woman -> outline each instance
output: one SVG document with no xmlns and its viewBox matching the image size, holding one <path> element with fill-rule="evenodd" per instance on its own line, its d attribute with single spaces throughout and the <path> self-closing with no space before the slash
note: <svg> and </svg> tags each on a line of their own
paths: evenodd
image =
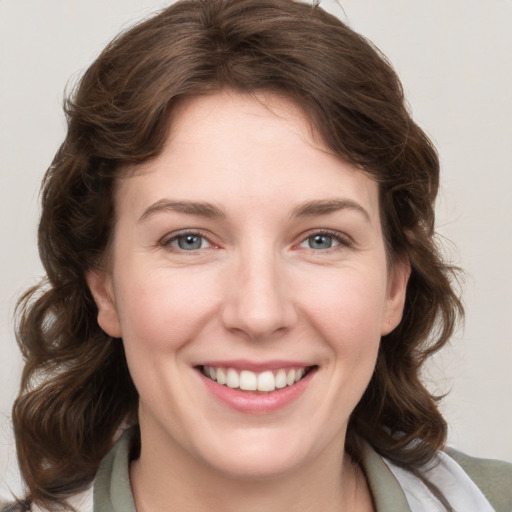
<svg viewBox="0 0 512 512">
<path fill-rule="evenodd" d="M 320 8 L 287 0 L 181 1 L 114 40 L 87 71 L 68 106 L 68 134 L 45 178 L 39 240 L 48 283 L 27 292 L 20 305 L 19 339 L 26 361 L 20 394 L 12 412 L 20 465 L 29 492 L 25 503 L 48 510 L 92 498 L 94 511 L 211 510 L 503 510 L 510 508 L 510 467 L 503 463 L 477 461 L 443 451 L 447 425 L 418 377 L 422 362 L 446 343 L 463 308 L 450 284 L 451 268 L 442 262 L 434 241 L 434 205 L 439 179 L 437 152 L 407 113 L 399 80 L 385 60 L 370 44 Z"/>
</svg>

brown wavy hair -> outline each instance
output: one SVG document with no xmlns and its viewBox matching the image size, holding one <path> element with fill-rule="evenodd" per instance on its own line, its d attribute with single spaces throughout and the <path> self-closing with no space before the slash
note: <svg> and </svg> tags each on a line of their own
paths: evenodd
<svg viewBox="0 0 512 512">
<path fill-rule="evenodd" d="M 184 97 L 207 94 L 226 88 L 243 93 L 270 91 L 285 95 L 302 108 L 329 149 L 379 182 L 381 211 L 388 258 L 409 260 L 412 270 L 401 324 L 382 340 L 375 372 L 365 393 L 351 417 L 346 443 L 351 454 L 358 455 L 358 439 L 365 438 L 383 457 L 412 470 L 427 462 L 446 440 L 446 424 L 433 397 L 419 380 L 422 363 L 446 343 L 463 308 L 452 286 L 454 269 L 442 261 L 434 230 L 434 205 L 439 183 L 439 162 L 434 146 L 409 115 L 399 79 L 384 56 L 370 42 L 315 5 L 289 0 L 182 0 L 113 39 L 86 72 L 65 106 L 68 122 L 68 133 L 43 180 L 42 209 L 38 238 L 40 255 L 48 279 L 25 293 L 18 305 L 17 339 L 25 360 L 20 392 L 12 410 L 20 468 L 31 500 L 55 508 L 69 495 L 89 485 L 121 424 L 137 422 L 138 396 L 128 371 L 122 343 L 106 335 L 97 324 L 97 309 L 85 280 L 86 271 L 104 264 L 115 223 L 113 195 L 117 179 L 126 169 L 159 155 L 168 136 L 174 104 Z"/>
</svg>

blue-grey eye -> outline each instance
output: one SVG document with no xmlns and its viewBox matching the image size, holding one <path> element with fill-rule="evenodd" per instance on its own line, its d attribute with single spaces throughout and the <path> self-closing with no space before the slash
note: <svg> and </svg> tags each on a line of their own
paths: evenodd
<svg viewBox="0 0 512 512">
<path fill-rule="evenodd" d="M 329 249 L 335 246 L 339 245 L 339 241 L 333 236 L 326 234 L 318 233 L 307 238 L 302 242 L 301 246 L 306 247 L 312 249 L 320 250 L 324 250 Z"/>
<path fill-rule="evenodd" d="M 193 234 L 184 234 L 176 237 L 170 244 L 182 250 L 187 251 L 192 251 L 201 249 L 210 246 L 209 242 L 203 237 L 199 235 Z"/>
</svg>

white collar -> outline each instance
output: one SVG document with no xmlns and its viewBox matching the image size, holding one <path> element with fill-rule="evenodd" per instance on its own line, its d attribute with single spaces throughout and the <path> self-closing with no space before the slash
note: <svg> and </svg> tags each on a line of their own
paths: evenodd
<svg viewBox="0 0 512 512">
<path fill-rule="evenodd" d="M 449 456 L 442 452 L 437 452 L 433 461 L 420 471 L 423 477 L 437 487 L 450 504 L 454 512 L 496 512 L 480 490 L 459 465 Z M 399 483 L 405 495 L 412 512 L 446 512 L 443 506 L 433 495 L 421 479 L 410 472 L 395 465 L 388 460 L 383 459 Z"/>
</svg>

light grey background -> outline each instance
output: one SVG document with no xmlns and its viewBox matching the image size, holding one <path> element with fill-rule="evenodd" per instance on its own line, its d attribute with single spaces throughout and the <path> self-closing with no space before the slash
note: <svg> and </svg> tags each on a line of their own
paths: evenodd
<svg viewBox="0 0 512 512">
<path fill-rule="evenodd" d="M 343 10 L 334 1 L 324 0 L 322 4 L 376 43 L 391 60 L 402 79 L 415 119 L 431 135 L 441 154 L 443 177 L 438 207 L 438 227 L 452 262 L 463 266 L 467 274 L 464 295 L 467 312 L 466 327 L 453 338 L 452 344 L 425 371 L 432 390 L 449 393 L 441 406 L 450 424 L 449 443 L 474 455 L 512 460 L 512 227 L 512 0 L 343 0 Z M 169 2 L 149 0 L 0 0 L 0 411 L 0 496 L 20 489 L 9 417 L 22 365 L 14 339 L 12 316 L 16 296 L 41 276 L 36 245 L 39 182 L 64 136 L 64 119 L 61 108 L 64 87 L 71 77 L 76 79 L 110 39 L 121 29 Z"/>
</svg>

